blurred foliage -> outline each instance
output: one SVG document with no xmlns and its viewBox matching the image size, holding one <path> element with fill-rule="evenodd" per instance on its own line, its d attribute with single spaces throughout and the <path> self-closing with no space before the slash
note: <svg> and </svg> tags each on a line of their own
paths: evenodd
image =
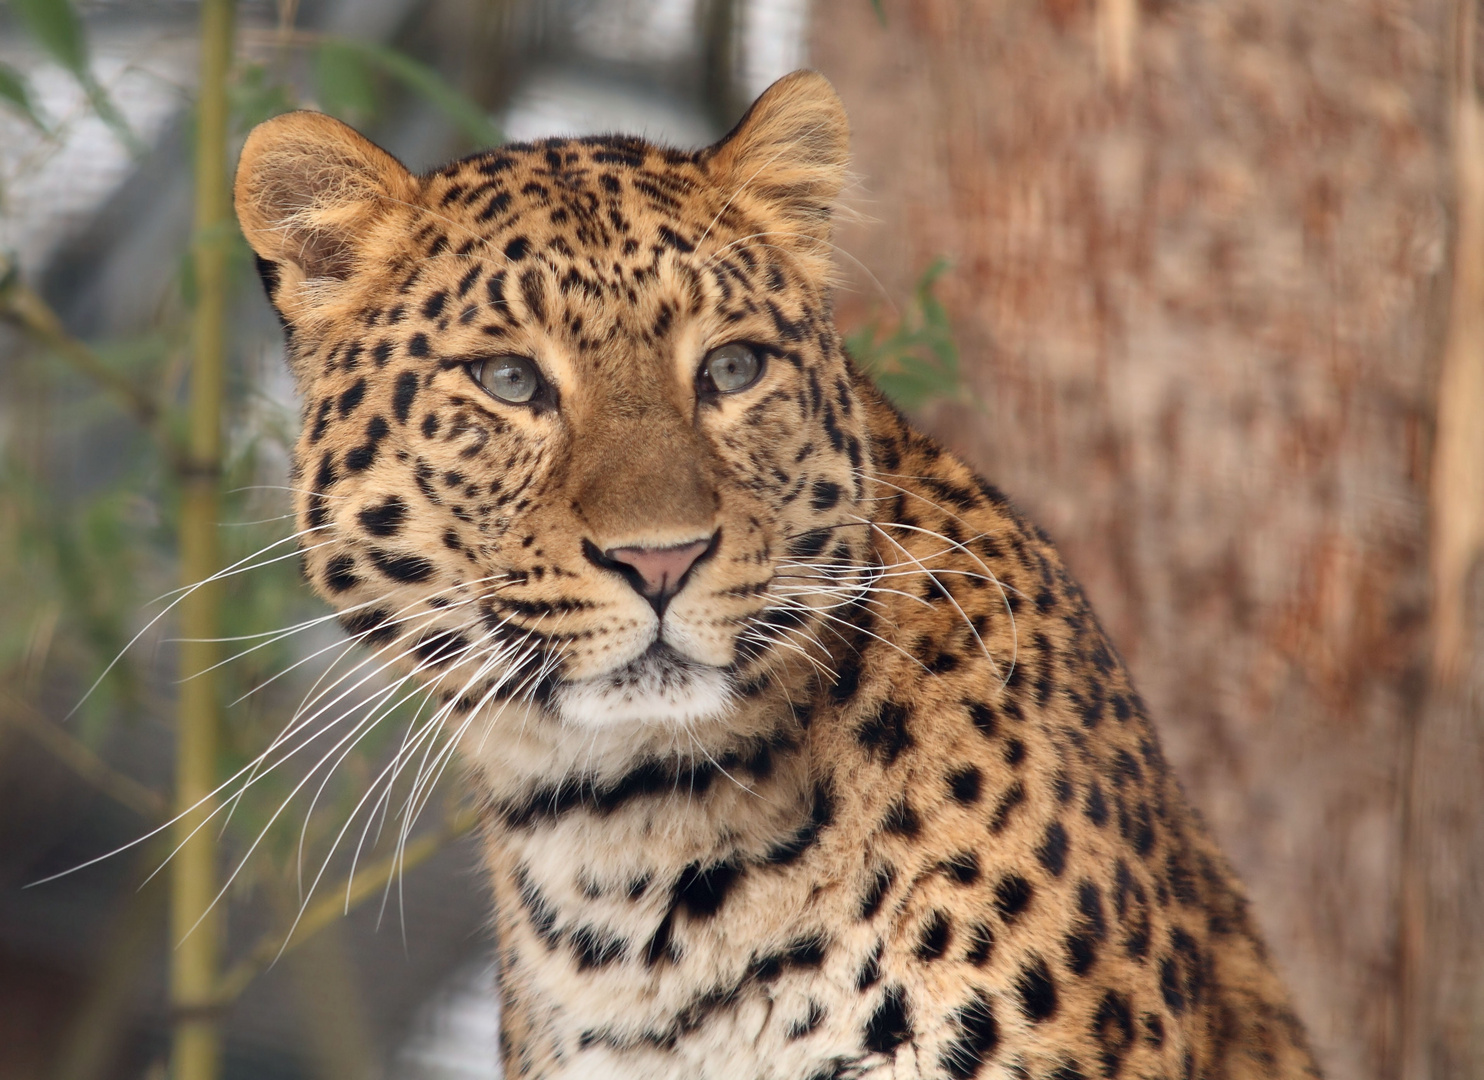
<svg viewBox="0 0 1484 1080">
<path fill-rule="evenodd" d="M 0 64 L 0 99 L 6 103 L 41 131 L 46 132 L 47 126 L 35 107 L 29 85 L 23 76 L 8 65 Z"/>
<path fill-rule="evenodd" d="M 975 400 L 960 367 L 958 349 L 945 307 L 935 294 L 936 282 L 950 267 L 946 259 L 938 258 L 923 272 L 915 286 L 912 299 L 893 329 L 886 330 L 878 316 L 845 337 L 848 353 L 874 380 L 880 389 L 899 407 L 910 412 L 938 400 L 971 404 Z"/>
<path fill-rule="evenodd" d="M 70 0 L 10 0 L 10 5 L 33 39 L 48 56 L 72 75 L 85 93 L 93 110 L 123 144 L 134 154 L 142 154 L 145 149 L 93 71 L 84 26 Z M 22 100 L 29 102 L 24 82 L 16 77 Z M 27 111 L 35 120 L 35 114 L 28 107 Z"/>
<path fill-rule="evenodd" d="M 9 398 L 0 430 L 0 587 L 8 617 L 0 622 L 0 724 L 15 723 L 105 793 L 138 792 L 137 781 L 108 775 L 107 749 L 151 726 L 160 735 L 169 725 L 176 689 L 165 677 L 175 599 L 192 314 L 198 299 L 191 251 L 184 248 L 147 332 L 85 343 L 72 337 L 41 296 L 0 256 L 0 315 L 25 335 L 5 378 Z M 361 806 L 412 721 L 413 703 L 389 705 L 354 744 L 345 741 L 385 683 L 374 677 L 336 701 L 336 696 L 367 676 L 366 653 L 350 649 L 323 605 L 302 586 L 289 506 L 287 464 L 298 423 L 292 411 L 259 391 L 267 376 L 252 356 L 236 355 L 229 370 L 226 397 L 227 446 L 221 481 L 221 550 L 227 567 L 220 585 L 221 631 L 230 660 L 212 674 L 227 710 L 215 770 L 223 780 L 248 770 L 308 699 L 348 673 L 313 730 L 323 732 L 282 768 L 257 767 L 247 798 L 226 790 L 230 813 L 219 819 L 221 856 L 233 896 L 309 883 L 328 865 L 318 900 L 298 938 L 344 913 L 346 901 L 379 897 L 388 880 L 469 825 L 465 817 L 433 826 L 399 859 L 392 850 L 404 839 L 398 811 L 407 795 Z M 360 126 L 373 125 L 409 93 L 429 102 L 472 147 L 498 142 L 501 134 L 485 112 L 425 65 L 386 45 L 284 31 L 273 59 L 239 57 L 230 75 L 231 128 L 239 134 L 283 111 L 311 105 Z M 13 10 L 41 53 L 70 73 L 86 91 L 90 108 L 133 148 L 133 137 L 93 71 L 82 21 L 66 0 L 11 0 Z M 282 926 L 233 965 L 221 993 L 233 997 L 286 942 Z M 53 139 L 24 76 L 0 67 L 0 99 Z M 227 243 L 234 294 L 257 290 L 247 246 L 234 226 Z M 362 856 L 381 855 L 368 880 L 338 881 L 371 813 L 379 815 Z M 173 805 L 164 791 L 128 805 Z"/>
</svg>

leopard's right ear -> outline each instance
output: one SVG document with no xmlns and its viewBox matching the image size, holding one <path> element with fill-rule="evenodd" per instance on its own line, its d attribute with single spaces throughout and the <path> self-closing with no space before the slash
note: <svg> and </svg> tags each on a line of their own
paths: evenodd
<svg viewBox="0 0 1484 1080">
<path fill-rule="evenodd" d="M 416 198 L 419 183 L 399 161 L 341 122 L 320 113 L 300 111 L 280 115 L 257 126 L 249 135 L 239 160 L 234 195 L 237 215 L 245 237 L 257 256 L 271 299 L 285 321 L 293 326 L 328 298 L 324 293 L 356 271 L 369 228 L 388 214 Z"/>
</svg>

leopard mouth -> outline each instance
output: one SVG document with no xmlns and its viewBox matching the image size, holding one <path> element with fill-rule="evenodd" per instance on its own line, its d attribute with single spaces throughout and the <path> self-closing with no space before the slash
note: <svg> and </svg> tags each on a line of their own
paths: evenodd
<svg viewBox="0 0 1484 1080">
<path fill-rule="evenodd" d="M 564 722 L 587 727 L 605 727 L 621 724 L 663 724 L 682 725 L 716 717 L 730 706 L 733 696 L 730 677 L 721 669 L 691 659 L 658 638 L 643 653 L 622 666 L 597 676 L 562 683 L 554 690 L 553 703 Z"/>
</svg>

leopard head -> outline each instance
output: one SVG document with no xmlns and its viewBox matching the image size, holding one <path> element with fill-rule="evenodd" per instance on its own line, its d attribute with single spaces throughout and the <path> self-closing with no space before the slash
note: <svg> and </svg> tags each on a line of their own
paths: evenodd
<svg viewBox="0 0 1484 1080">
<path fill-rule="evenodd" d="M 846 177 L 848 126 L 838 98 L 821 75 L 800 71 L 773 85 L 721 142 L 687 153 L 620 136 L 506 145 L 419 176 L 342 123 L 311 111 L 286 114 L 257 127 L 246 143 L 236 180 L 236 210 L 288 339 L 288 356 L 303 402 L 303 429 L 295 450 L 296 513 L 308 578 L 352 633 L 466 713 L 521 698 L 557 723 L 585 728 L 722 721 L 739 700 L 818 666 L 819 644 L 865 563 L 866 423 L 858 387 L 833 324 L 829 300 L 831 208 Z"/>
</svg>

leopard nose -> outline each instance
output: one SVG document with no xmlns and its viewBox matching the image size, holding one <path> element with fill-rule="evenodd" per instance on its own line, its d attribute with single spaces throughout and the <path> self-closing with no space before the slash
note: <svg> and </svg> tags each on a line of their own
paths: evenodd
<svg viewBox="0 0 1484 1080">
<path fill-rule="evenodd" d="M 662 614 L 664 607 L 673 596 L 679 592 L 694 565 L 713 550 L 719 534 L 714 534 L 710 538 L 668 547 L 618 547 L 599 552 L 594 545 L 584 544 L 589 559 L 598 565 L 618 572 Z"/>
</svg>

